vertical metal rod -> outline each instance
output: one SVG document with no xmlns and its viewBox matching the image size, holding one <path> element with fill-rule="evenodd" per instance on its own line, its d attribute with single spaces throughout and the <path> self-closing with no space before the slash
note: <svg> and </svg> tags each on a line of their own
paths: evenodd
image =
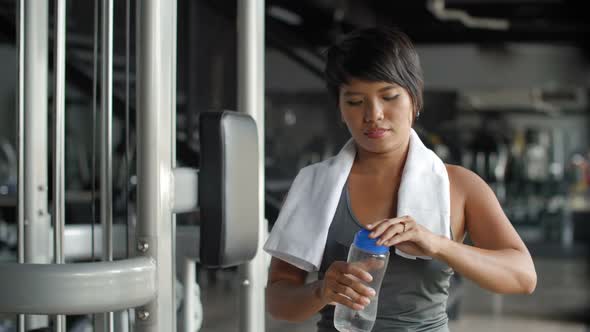
<svg viewBox="0 0 590 332">
<path fill-rule="evenodd" d="M 184 276 L 183 274 L 184 294 L 183 331 L 186 332 L 196 332 L 195 311 L 195 293 L 196 271 L 196 264 L 194 260 L 188 257 L 186 257 L 184 261 Z"/>
<path fill-rule="evenodd" d="M 101 84 L 102 82 L 101 97 L 102 118 L 101 161 L 101 217 L 103 225 L 103 261 L 110 261 L 113 259 L 112 238 L 112 224 L 113 220 L 112 211 L 112 125 L 112 39 L 112 26 L 113 8 L 111 0 L 103 0 L 102 13 L 102 58 L 103 60 Z"/>
<path fill-rule="evenodd" d="M 170 46 L 170 73 L 169 71 L 171 85 L 170 88 L 170 100 L 172 112 L 172 142 L 174 147 L 176 142 L 176 108 L 177 98 L 176 94 L 177 90 L 176 81 L 177 43 L 177 1 L 172 1 L 169 6 L 170 14 L 169 34 Z M 171 152 L 171 156 L 172 168 L 176 167 L 176 149 L 172 147 Z M 173 244 L 173 251 L 175 247 Z"/>
<path fill-rule="evenodd" d="M 24 28 L 23 32 L 24 44 L 24 73 L 23 80 L 24 94 L 23 98 L 24 116 L 24 190 L 22 190 L 24 197 L 24 218 L 25 222 L 24 235 L 24 259 L 26 263 L 47 264 L 51 262 L 50 251 L 50 236 L 51 228 L 48 210 L 47 190 L 48 186 L 48 171 L 47 167 L 48 155 L 47 135 L 48 131 L 48 28 L 48 0 L 38 0 L 36 1 L 21 1 L 24 5 Z M 48 326 L 49 322 L 47 316 L 37 315 L 25 315 L 25 326 L 27 331 Z"/>
<path fill-rule="evenodd" d="M 238 24 L 238 111 L 248 113 L 256 120 L 258 131 L 259 161 L 259 203 L 258 208 L 260 212 L 259 230 L 264 231 L 264 173 L 264 51 L 265 47 L 264 36 L 264 0 L 237 0 Z M 253 260 L 243 265 L 240 269 L 242 284 L 240 300 L 241 315 L 240 324 L 240 331 L 253 332 L 265 330 L 265 300 L 264 295 L 265 285 L 264 281 L 266 274 L 264 251 L 260 250 L 261 244 L 260 242 L 257 254 Z"/>
<path fill-rule="evenodd" d="M 18 63 L 17 80 L 18 84 L 17 95 L 17 142 L 18 148 L 17 173 L 17 196 L 18 236 L 18 263 L 22 264 L 25 263 L 25 238 L 24 233 L 25 229 L 24 206 L 24 151 L 24 78 L 25 60 L 24 62 L 25 50 L 24 31 L 25 19 L 24 0 L 19 0 L 17 7 L 17 41 L 18 45 L 17 50 Z M 25 318 L 22 314 L 18 316 L 18 332 L 25 332 Z"/>
<path fill-rule="evenodd" d="M 130 190 L 129 186 L 130 182 L 130 157 L 129 152 L 130 148 L 130 133 L 131 129 L 130 124 L 130 112 L 129 108 L 130 92 L 130 40 L 131 36 L 130 31 L 130 21 L 131 15 L 130 4 L 130 0 L 126 0 L 126 10 L 125 15 L 126 19 L 125 40 L 125 112 L 125 186 L 124 186 L 126 201 L 126 238 L 129 239 L 129 230 L 131 217 L 129 207 L 129 194 Z M 127 245 L 126 257 L 129 258 L 129 245 Z"/>
<path fill-rule="evenodd" d="M 176 167 L 176 134 L 177 123 L 176 108 L 177 102 L 176 93 L 177 89 L 176 80 L 177 50 L 177 1 L 170 1 L 169 10 L 169 17 L 170 15 L 168 26 L 170 30 L 168 34 L 170 42 L 170 52 L 169 56 L 170 60 L 170 67 L 169 71 L 170 81 L 170 97 L 171 119 L 171 156 L 171 171 Z M 176 286 L 176 220 L 176 214 L 172 214 L 171 229 L 171 240 L 170 247 L 172 259 L 171 262 L 171 270 L 173 303 L 175 304 Z M 172 319 L 172 331 L 177 331 L 177 319 Z M 176 316 L 176 306 L 174 306 L 171 315 Z M 174 187 L 172 189 L 174 192 Z"/>
<path fill-rule="evenodd" d="M 95 258 L 95 253 L 94 226 L 96 222 L 96 155 L 96 146 L 97 134 L 96 130 L 97 98 L 97 87 L 98 65 L 98 0 L 94 0 L 94 20 L 93 43 L 93 78 L 92 76 L 93 88 L 92 92 L 93 98 L 92 123 L 92 185 L 91 183 L 92 189 L 91 196 L 92 203 L 91 207 L 92 211 L 92 218 L 91 239 L 92 245 L 91 249 L 93 262 Z"/>
<path fill-rule="evenodd" d="M 112 206 L 113 194 L 112 181 L 113 183 L 112 160 L 112 89 L 113 25 L 113 5 L 112 0 L 103 0 L 102 5 L 102 41 L 101 45 L 102 57 L 101 98 L 102 118 L 101 153 L 101 175 L 100 198 L 103 244 L 103 261 L 113 261 L 113 256 L 112 236 L 113 218 L 113 210 Z M 114 329 L 114 317 L 112 312 L 105 314 L 105 326 L 107 331 L 112 332 Z"/>
<path fill-rule="evenodd" d="M 97 91 L 98 69 L 98 30 L 99 26 L 98 21 L 99 16 L 98 13 L 99 9 L 98 4 L 99 0 L 94 0 L 93 41 L 93 56 L 92 97 L 92 139 L 91 176 L 91 212 L 92 216 L 91 239 L 91 261 L 95 261 L 95 237 L 96 213 L 96 150 L 97 132 L 96 128 L 97 118 Z M 96 330 L 98 324 L 97 321 L 98 315 L 94 314 L 91 317 L 92 320 L 93 332 Z"/>
<path fill-rule="evenodd" d="M 65 173 L 64 167 L 65 163 L 65 55 L 66 33 L 66 0 L 55 0 L 55 48 L 54 57 L 55 61 L 54 70 L 54 76 L 55 80 L 54 87 L 54 129 L 53 146 L 54 150 L 53 157 L 53 190 L 54 247 L 55 264 L 64 264 L 63 244 L 65 217 L 65 181 L 64 177 Z M 55 327 L 58 332 L 66 332 L 66 326 L 65 315 L 57 315 Z"/>
<path fill-rule="evenodd" d="M 131 15 L 130 0 L 126 0 L 125 7 L 125 183 L 124 188 L 125 206 L 126 226 L 125 230 L 127 243 L 126 248 L 126 253 L 125 257 L 130 258 L 130 234 L 129 230 L 131 226 L 131 216 L 129 206 L 130 202 L 130 198 L 129 194 L 130 190 L 130 157 L 129 152 L 130 148 L 130 114 L 129 110 L 130 92 L 130 40 L 131 36 L 130 31 L 130 21 Z M 131 309 L 127 309 L 126 313 L 127 321 L 126 331 L 131 331 Z"/>
<path fill-rule="evenodd" d="M 173 114 L 175 110 L 172 93 L 176 75 L 173 57 L 175 52 L 170 50 L 175 33 L 176 22 L 175 18 L 176 0 L 167 1 L 161 0 L 137 1 L 138 44 L 136 50 L 138 64 L 137 69 L 137 106 L 138 142 L 138 220 L 136 232 L 137 240 L 142 242 L 142 249 L 139 254 L 151 257 L 157 262 L 158 298 L 142 308 L 137 308 L 136 332 L 174 331 L 176 324 L 176 318 L 174 286 L 175 280 L 173 244 L 173 231 L 172 204 L 173 187 L 172 168 L 173 164 L 172 157 L 175 146 L 173 139 Z"/>
<path fill-rule="evenodd" d="M 17 142 L 18 156 L 17 179 L 18 185 L 17 204 L 18 226 L 18 263 L 25 263 L 24 230 L 25 219 L 24 214 L 24 147 L 25 143 L 24 130 L 24 75 L 25 58 L 24 25 L 25 13 L 24 9 L 25 5 L 23 0 L 19 0 L 18 3 L 17 35 L 18 47 L 17 51 L 18 55 L 18 63 L 17 80 L 18 84 L 17 95 Z"/>
</svg>

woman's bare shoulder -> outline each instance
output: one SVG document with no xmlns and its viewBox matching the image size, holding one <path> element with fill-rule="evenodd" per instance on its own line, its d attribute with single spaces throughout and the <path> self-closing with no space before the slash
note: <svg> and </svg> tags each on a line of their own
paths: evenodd
<svg viewBox="0 0 590 332">
<path fill-rule="evenodd" d="M 449 164 L 445 163 L 445 164 L 450 181 L 460 185 L 473 185 L 475 181 L 475 183 L 481 183 L 481 182 L 485 183 L 478 174 L 464 167 L 459 165 Z"/>
<path fill-rule="evenodd" d="M 462 166 L 458 165 L 449 164 L 445 164 L 447 171 L 451 188 L 452 191 L 463 196 L 469 193 L 479 192 L 479 191 L 487 189 L 488 185 L 479 175 L 472 171 Z"/>
</svg>

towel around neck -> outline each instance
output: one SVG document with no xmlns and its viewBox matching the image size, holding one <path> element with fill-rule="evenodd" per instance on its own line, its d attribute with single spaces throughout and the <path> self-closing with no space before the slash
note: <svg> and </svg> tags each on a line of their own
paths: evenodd
<svg viewBox="0 0 590 332">
<path fill-rule="evenodd" d="M 277 220 L 264 246 L 264 251 L 305 271 L 316 271 L 320 268 L 329 228 L 337 207 L 341 192 L 349 176 L 356 154 L 356 146 L 351 138 L 337 155 L 324 161 L 303 168 L 294 180 Z M 450 191 L 448 175 L 444 164 L 438 156 L 424 145 L 413 129 L 410 135 L 409 149 L 399 188 L 397 212 L 397 216 L 410 215 L 418 223 L 436 234 L 450 238 Z M 409 259 L 417 258 L 396 249 L 396 254 Z M 431 259 L 426 256 L 418 256 L 422 259 Z"/>
</svg>

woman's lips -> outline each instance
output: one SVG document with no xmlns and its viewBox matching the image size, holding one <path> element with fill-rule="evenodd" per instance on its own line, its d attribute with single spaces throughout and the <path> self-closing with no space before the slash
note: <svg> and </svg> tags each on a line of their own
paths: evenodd
<svg viewBox="0 0 590 332">
<path fill-rule="evenodd" d="M 389 130 L 390 129 L 377 128 L 376 129 L 372 129 L 366 130 L 364 134 L 368 137 L 372 139 L 378 139 L 384 137 Z"/>
</svg>

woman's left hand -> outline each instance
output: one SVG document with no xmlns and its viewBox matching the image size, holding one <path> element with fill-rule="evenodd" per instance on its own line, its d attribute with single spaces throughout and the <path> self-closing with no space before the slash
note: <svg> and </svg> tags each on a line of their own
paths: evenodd
<svg viewBox="0 0 590 332">
<path fill-rule="evenodd" d="M 415 256 L 435 256 L 439 251 L 443 238 L 431 232 L 428 229 L 418 224 L 410 215 L 391 219 L 385 219 L 366 226 L 371 231 L 370 238 L 378 238 L 377 245 L 393 246 L 407 254 Z"/>
</svg>

